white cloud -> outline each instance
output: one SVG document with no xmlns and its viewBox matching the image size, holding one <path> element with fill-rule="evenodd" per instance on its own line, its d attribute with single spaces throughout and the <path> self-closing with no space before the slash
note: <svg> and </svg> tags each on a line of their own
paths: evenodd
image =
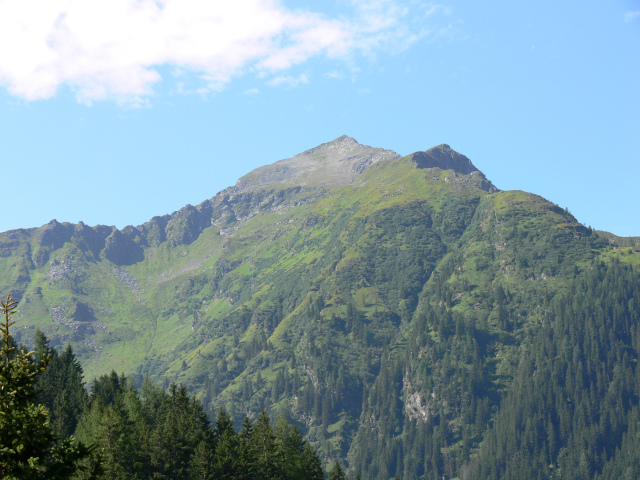
<svg viewBox="0 0 640 480">
<path fill-rule="evenodd" d="M 256 88 L 250 88 L 252 89 L 248 89 L 243 92 L 244 95 L 255 95 L 259 93 L 259 90 Z"/>
<path fill-rule="evenodd" d="M 285 87 L 292 88 L 297 86 L 301 84 L 306 84 L 309 82 L 308 78 L 304 73 L 296 77 L 290 76 L 278 76 L 268 82 L 268 85 L 275 87 Z"/>
<path fill-rule="evenodd" d="M 624 21 L 626 22 L 630 22 L 634 20 L 638 17 L 640 17 L 640 11 L 629 11 L 625 13 L 624 17 Z"/>
<path fill-rule="evenodd" d="M 225 2 L 217 0 L 0 0 L 0 81 L 12 94 L 30 100 L 51 98 L 62 85 L 68 85 L 82 102 L 112 98 L 122 101 L 139 102 L 153 93 L 154 86 L 163 79 L 157 68 L 169 65 L 175 72 L 197 74 L 202 85 L 194 90 L 203 93 L 220 90 L 236 76 L 252 72 L 262 75 L 275 75 L 318 55 L 347 59 L 360 52 L 372 54 L 381 49 L 401 51 L 426 33 L 422 28 L 416 30 L 404 19 L 430 16 L 435 10 L 423 9 L 417 17 L 410 7 L 398 5 L 397 0 L 352 0 L 353 15 L 330 18 L 313 12 L 287 9 L 277 0 L 237 0 Z M 286 84 L 285 77 L 278 76 L 272 82 Z"/>
</svg>

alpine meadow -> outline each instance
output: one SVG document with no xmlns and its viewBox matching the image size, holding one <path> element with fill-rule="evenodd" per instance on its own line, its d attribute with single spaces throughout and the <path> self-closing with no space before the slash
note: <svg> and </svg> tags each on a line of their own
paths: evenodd
<svg viewBox="0 0 640 480">
<path fill-rule="evenodd" d="M 18 301 L 11 332 L 16 343 L 51 359 L 39 379 L 39 402 L 48 408 L 51 429 L 65 439 L 71 435 L 95 450 L 76 478 L 95 474 L 98 452 L 105 478 L 292 478 L 322 478 L 375 480 L 404 479 L 640 479 L 640 237 L 622 237 L 584 225 L 567 210 L 531 192 L 500 190 L 465 156 L 445 144 L 405 156 L 343 136 L 290 158 L 257 168 L 211 198 L 139 225 L 120 228 L 52 221 L 41 227 L 0 232 L 0 292 Z"/>
</svg>

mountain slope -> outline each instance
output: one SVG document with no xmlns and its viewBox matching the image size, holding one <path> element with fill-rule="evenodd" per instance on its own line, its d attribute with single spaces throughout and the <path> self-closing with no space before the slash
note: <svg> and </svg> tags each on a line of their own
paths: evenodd
<svg viewBox="0 0 640 480">
<path fill-rule="evenodd" d="M 235 415 L 254 415 L 262 408 L 283 413 L 303 426 L 308 438 L 329 458 L 347 459 L 352 471 L 362 472 L 363 478 L 416 477 L 428 471 L 446 474 L 458 470 L 480 446 L 485 430 L 517 376 L 520 358 L 545 321 L 549 303 L 570 291 L 575 276 L 601 262 L 640 263 L 639 242 L 589 230 L 564 210 L 538 196 L 522 191 L 500 191 L 465 157 L 444 144 L 403 158 L 393 152 L 364 146 L 345 136 L 291 158 L 257 169 L 211 199 L 121 231 L 112 227 L 63 224 L 53 221 L 41 228 L 0 233 L 0 287 L 21 300 L 17 331 L 27 343 L 38 325 L 55 344 L 70 341 L 90 378 L 113 368 L 156 381 L 181 381 L 199 396 L 210 413 L 223 404 Z M 412 448 L 418 458 L 429 452 L 430 467 L 401 461 Z M 417 438 L 430 438 L 431 446 L 419 445 Z M 473 417 L 474 430 L 465 427 Z"/>
</svg>

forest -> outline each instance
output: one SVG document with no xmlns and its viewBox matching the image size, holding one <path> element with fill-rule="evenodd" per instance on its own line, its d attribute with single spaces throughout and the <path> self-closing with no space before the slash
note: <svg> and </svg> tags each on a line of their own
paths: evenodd
<svg viewBox="0 0 640 480">
<path fill-rule="evenodd" d="M 44 334 L 37 332 L 35 349 L 28 352 L 23 346 L 17 347 L 10 333 L 11 313 L 15 313 L 15 304 L 9 296 L 0 306 L 6 318 L 2 328 L 2 355 L 0 373 L 1 400 L 0 431 L 0 475 L 2 479 L 166 479 L 245 479 L 318 480 L 326 478 L 319 457 L 303 438 L 298 428 L 280 416 L 273 424 L 263 411 L 254 421 L 246 417 L 238 432 L 232 419 L 222 408 L 211 423 L 199 402 L 181 385 L 171 384 L 166 391 L 154 386 L 147 379 L 138 392 L 129 378 L 114 371 L 93 381 L 90 394 L 85 388 L 83 371 L 70 346 L 61 353 L 50 347 Z M 328 475 L 333 479 L 346 479 L 342 467 L 336 462 Z"/>
<path fill-rule="evenodd" d="M 362 422 L 357 434 L 356 471 L 353 478 L 450 478 L 517 479 L 525 478 L 600 479 L 637 478 L 640 474 L 640 370 L 637 365 L 640 348 L 640 283 L 635 269 L 617 262 L 596 264 L 576 277 L 565 294 L 544 305 L 544 317 L 528 333 L 510 388 L 502 395 L 486 380 L 486 364 L 492 360 L 482 326 L 456 315 L 446 308 L 427 308 L 413 329 L 403 355 L 382 362 L 377 378 L 362 407 Z M 14 363 L 22 356 L 32 369 L 32 403 L 45 406 L 41 414 L 49 444 L 75 448 L 77 470 L 72 478 L 147 479 L 325 479 L 322 461 L 296 427 L 282 414 L 272 422 L 264 410 L 254 419 L 247 417 L 239 424 L 222 407 L 211 421 L 202 406 L 182 385 L 171 384 L 165 389 L 152 385 L 147 376 L 138 391 L 129 377 L 115 372 L 94 379 L 87 391 L 83 371 L 70 346 L 60 352 L 50 346 L 43 332 L 37 332 L 32 353 L 16 346 L 9 332 L 10 318 L 8 314 L 3 329 L 3 394 L 20 384 Z M 414 382 L 424 381 L 444 399 L 437 410 L 415 423 L 409 415 L 402 419 L 400 407 L 401 385 L 410 365 Z M 9 408 L 3 395 L 2 438 L 2 465 L 17 465 L 15 472 L 28 471 L 29 461 L 11 463 L 12 452 L 6 448 L 11 425 Z M 348 478 L 341 463 L 335 462 L 328 473 L 331 480 Z M 41 459 L 43 472 L 57 462 L 55 446 Z M 4 478 L 39 478 L 14 472 L 5 468 Z M 296 385 L 294 395 L 305 398 L 307 386 Z"/>
</svg>

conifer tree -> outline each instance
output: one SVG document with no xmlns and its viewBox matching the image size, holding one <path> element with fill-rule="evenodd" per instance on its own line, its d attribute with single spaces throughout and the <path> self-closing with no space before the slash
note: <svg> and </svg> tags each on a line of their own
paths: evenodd
<svg viewBox="0 0 640 480">
<path fill-rule="evenodd" d="M 262 479 L 275 478 L 277 469 L 275 454 L 276 446 L 276 439 L 266 413 L 263 408 L 254 426 L 252 434 L 252 443 L 257 455 L 257 460 L 258 474 Z"/>
<path fill-rule="evenodd" d="M 214 478 L 222 480 L 234 480 L 239 474 L 242 464 L 242 460 L 239 456 L 239 438 L 233 427 L 233 421 L 224 408 L 221 408 L 216 418 L 216 424 L 214 432 L 215 449 L 214 466 Z"/>
<path fill-rule="evenodd" d="M 276 436 L 277 442 L 275 455 L 276 459 L 277 469 L 282 479 L 297 479 L 305 478 L 301 455 L 305 444 L 304 440 L 297 426 L 293 426 L 287 421 L 285 416 L 282 413 L 276 421 L 274 432 Z"/>
<path fill-rule="evenodd" d="M 74 433 L 79 419 L 88 401 L 88 396 L 84 387 L 82 367 L 76 358 L 71 346 L 67 345 L 62 354 L 58 354 L 57 350 L 49 346 L 49 341 L 38 328 L 34 335 L 36 359 L 48 355 L 50 360 L 45 371 L 38 376 L 37 387 L 38 391 L 37 402 L 47 408 L 51 425 L 56 435 L 63 437 L 67 437 Z"/>
<path fill-rule="evenodd" d="M 306 480 L 324 480 L 324 474 L 319 457 L 308 443 L 305 443 L 302 454 L 303 470 Z"/>
<path fill-rule="evenodd" d="M 91 449 L 76 441 L 73 437 L 66 439 L 57 439 L 49 425 L 48 414 L 42 405 L 36 405 L 38 375 L 45 371 L 50 357 L 45 355 L 36 365 L 29 359 L 33 353 L 16 349 L 9 328 L 15 323 L 10 318 L 16 311 L 17 302 L 13 301 L 10 295 L 4 301 L 0 301 L 0 311 L 4 316 L 4 321 L 0 327 L 1 345 L 0 355 L 0 477 L 8 479 L 68 479 L 78 470 L 78 461 L 90 455 Z M 91 476 L 98 471 L 94 470 Z"/>
<path fill-rule="evenodd" d="M 239 442 L 240 474 L 238 478 L 240 480 L 247 480 L 256 478 L 257 466 L 257 457 L 255 448 L 252 442 L 253 429 L 253 425 L 248 417 L 245 417 L 239 436 Z"/>
<path fill-rule="evenodd" d="M 335 461 L 332 468 L 329 474 L 329 480 L 347 480 L 343 469 L 338 461 Z"/>
<path fill-rule="evenodd" d="M 197 480 L 211 480 L 215 478 L 214 473 L 214 458 L 213 451 L 207 443 L 207 442 L 203 440 L 197 446 L 191 458 L 190 467 L 190 478 Z"/>
</svg>

